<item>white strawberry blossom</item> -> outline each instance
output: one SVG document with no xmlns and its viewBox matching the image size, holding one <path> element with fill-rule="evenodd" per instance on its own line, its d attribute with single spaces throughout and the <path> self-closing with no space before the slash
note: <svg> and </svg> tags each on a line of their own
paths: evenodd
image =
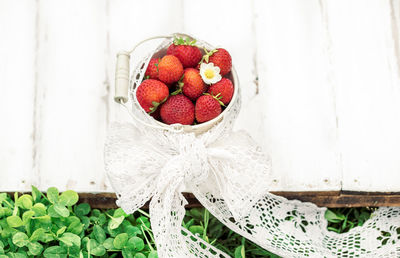
<svg viewBox="0 0 400 258">
<path fill-rule="evenodd" d="M 213 63 L 201 63 L 200 68 L 200 74 L 203 80 L 206 84 L 212 84 L 216 83 L 221 80 L 222 76 L 220 74 L 220 68 L 216 66 L 215 67 Z"/>
</svg>

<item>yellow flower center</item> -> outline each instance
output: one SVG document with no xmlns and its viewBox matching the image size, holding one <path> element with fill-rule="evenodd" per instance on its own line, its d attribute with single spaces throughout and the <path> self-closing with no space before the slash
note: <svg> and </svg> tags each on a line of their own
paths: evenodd
<svg viewBox="0 0 400 258">
<path fill-rule="evenodd" d="M 204 76 L 208 79 L 212 79 L 214 76 L 215 75 L 213 70 L 211 69 L 207 69 L 204 74 L 206 75 Z"/>
</svg>

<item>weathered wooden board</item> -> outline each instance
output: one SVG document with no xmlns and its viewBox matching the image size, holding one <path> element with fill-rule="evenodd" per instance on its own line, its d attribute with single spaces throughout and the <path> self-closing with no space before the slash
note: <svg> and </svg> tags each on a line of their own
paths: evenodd
<svg viewBox="0 0 400 258">
<path fill-rule="evenodd" d="M 108 43 L 107 56 L 107 68 L 108 84 L 110 88 L 109 103 L 110 121 L 128 121 L 131 119 L 125 109 L 121 108 L 121 106 L 115 103 L 113 99 L 114 89 L 114 78 L 116 55 L 121 50 L 130 51 L 134 45 L 143 40 L 150 37 L 162 35 L 169 35 L 175 32 L 179 32 L 183 30 L 182 2 L 178 0 L 164 1 L 160 0 L 152 1 L 140 1 L 118 0 L 116 1 L 109 1 L 107 9 L 107 39 Z M 145 57 L 147 53 L 156 47 L 162 40 L 156 40 L 140 46 L 131 57 L 131 70 L 133 70 L 138 62 Z"/>
<path fill-rule="evenodd" d="M 399 17 L 398 11 L 393 10 L 389 1 L 353 1 L 345 3 L 338 1 L 327 1 L 326 5 L 331 39 L 332 70 L 334 74 L 335 82 L 337 114 L 338 118 L 338 143 L 342 154 L 343 174 L 342 178 L 344 190 L 366 191 L 400 191 L 399 179 L 400 165 L 400 104 L 399 35 L 398 28 L 394 19 Z M 399 5 L 400 1 L 391 1 L 392 5 Z"/>
<path fill-rule="evenodd" d="M 273 194 L 285 197 L 290 200 L 299 200 L 305 202 L 312 202 L 318 206 L 323 207 L 335 208 L 340 207 L 368 207 L 391 206 L 400 206 L 400 193 L 381 193 L 383 192 L 375 193 L 355 192 L 333 191 L 326 191 L 320 192 L 312 191 L 300 193 L 300 192 L 286 192 L 272 192 Z M 81 193 L 79 202 L 83 202 L 90 203 L 93 208 L 115 208 L 117 207 L 115 203 L 117 197 L 112 193 L 100 193 L 96 194 L 90 193 Z M 188 208 L 195 207 L 201 207 L 201 205 L 192 193 L 184 193 L 184 197 L 189 203 L 184 207 Z M 148 208 L 148 202 L 143 208 Z"/>
<path fill-rule="evenodd" d="M 382 1 L 341 1 L 323 0 L 301 1 L 183 1 L 179 0 L 163 1 L 53 1 L 45 0 L 34 2 L 0 2 L 0 86 L 0 113 L 4 127 L 0 127 L 0 190 L 28 190 L 31 183 L 43 190 L 50 186 L 57 186 L 62 190 L 68 188 L 83 192 L 112 192 L 104 172 L 102 152 L 107 125 L 112 121 L 125 121 L 131 118 L 113 100 L 113 85 L 116 53 L 121 50 L 129 50 L 139 41 L 151 36 L 168 34 L 179 31 L 191 34 L 230 51 L 240 79 L 243 99 L 242 110 L 237 122 L 236 129 L 246 129 L 272 158 L 274 184 L 269 189 L 276 191 L 311 191 L 305 200 L 319 191 L 337 192 L 339 197 L 325 197 L 322 193 L 314 200 L 327 205 L 351 198 L 341 191 L 399 192 L 400 148 L 400 0 Z M 132 56 L 131 68 L 155 43 L 143 47 Z M 363 204 L 380 200 L 383 205 L 391 202 L 379 199 L 353 198 Z"/>
<path fill-rule="evenodd" d="M 105 179 L 103 171 L 103 149 L 107 117 L 107 111 L 108 89 L 105 83 L 106 77 L 106 46 L 107 42 L 106 25 L 106 1 L 76 1 L 40 1 L 38 6 L 39 12 L 39 22 L 38 83 L 39 115 L 36 117 L 40 132 L 36 144 L 38 155 L 36 159 L 39 176 L 39 187 L 44 190 L 51 186 L 56 186 L 62 189 L 70 188 L 80 191 L 105 190 Z"/>
<path fill-rule="evenodd" d="M 27 190 L 29 186 L 34 178 L 32 171 L 34 164 L 33 159 L 36 154 L 33 147 L 33 142 L 36 135 L 35 108 L 35 102 L 34 93 L 37 86 L 36 80 L 37 72 L 35 65 L 36 57 L 36 37 L 35 33 L 36 19 L 36 7 L 34 1 L 0 1 L 0 8 L 0 120 L 0 188 L 2 191 L 7 190 Z"/>
<path fill-rule="evenodd" d="M 184 11 L 183 30 L 189 34 L 194 35 L 204 40 L 217 47 L 222 47 L 228 50 L 232 55 L 233 64 L 236 70 L 240 72 L 239 80 L 242 87 L 242 102 L 245 107 L 257 93 L 258 89 L 257 83 L 256 50 L 256 43 L 255 26 L 253 18 L 254 12 L 254 6 L 252 1 L 226 0 L 220 1 L 206 0 L 204 1 L 198 1 L 184 2 Z M 204 14 L 204 6 L 213 6 L 207 9 L 207 17 L 201 18 Z M 222 14 L 220 10 L 224 10 Z"/>
<path fill-rule="evenodd" d="M 247 114 L 247 120 L 244 127 L 248 129 L 271 157 L 273 170 L 272 174 L 275 184 L 271 186 L 271 190 L 300 191 L 320 191 L 339 190 L 341 180 L 339 154 L 337 147 L 337 128 L 333 87 L 329 81 L 328 64 L 328 59 L 326 47 L 326 31 L 319 1 L 260 1 L 255 1 L 257 45 L 257 63 L 259 78 L 259 96 L 252 108 L 252 112 Z"/>
</svg>

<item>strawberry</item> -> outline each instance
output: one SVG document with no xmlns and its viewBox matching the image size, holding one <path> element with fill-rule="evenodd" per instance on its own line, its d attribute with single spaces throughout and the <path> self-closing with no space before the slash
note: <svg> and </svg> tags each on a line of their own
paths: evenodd
<svg viewBox="0 0 400 258">
<path fill-rule="evenodd" d="M 189 98 L 181 94 L 173 96 L 170 96 L 165 103 L 161 105 L 160 113 L 162 121 L 167 124 L 172 124 L 179 123 L 184 125 L 188 125 L 193 124 L 194 120 L 194 105 Z"/>
<path fill-rule="evenodd" d="M 208 90 L 208 93 L 215 96 L 219 94 L 221 96 L 220 101 L 224 103 L 224 105 L 228 105 L 231 100 L 234 92 L 234 87 L 231 81 L 232 80 L 230 80 L 226 78 L 222 78 L 220 81 L 210 86 Z"/>
<path fill-rule="evenodd" d="M 182 38 L 177 38 L 173 41 L 175 42 L 169 46 L 167 50 L 167 54 L 176 56 L 181 62 L 184 68 L 193 67 L 195 67 L 200 61 L 202 57 L 202 53 L 201 52 L 197 46 L 195 46 L 196 41 L 194 40 L 190 41 L 187 37 L 186 41 Z"/>
<path fill-rule="evenodd" d="M 158 65 L 158 79 L 167 84 L 170 84 L 176 82 L 182 77 L 183 73 L 183 67 L 181 63 L 178 58 L 172 55 L 165 55 L 161 60 Z"/>
<path fill-rule="evenodd" d="M 147 79 L 142 82 L 138 87 L 136 92 L 136 96 L 139 103 L 144 110 L 148 113 L 153 113 L 157 108 L 160 104 L 166 101 L 169 95 L 169 90 L 167 86 L 163 83 L 157 80 L 151 79 Z"/>
<path fill-rule="evenodd" d="M 158 65 L 160 61 L 160 58 L 152 58 L 149 63 L 145 73 L 145 76 L 150 79 L 158 79 Z"/>
<path fill-rule="evenodd" d="M 219 115 L 222 111 L 221 104 L 216 96 L 212 96 L 212 95 L 207 94 L 198 98 L 195 105 L 195 115 L 197 122 L 202 123 L 213 119 Z"/>
<path fill-rule="evenodd" d="M 154 112 L 150 113 L 150 117 L 151 116 L 155 119 L 159 121 L 161 121 L 160 110 L 160 108 L 157 108 Z"/>
<path fill-rule="evenodd" d="M 223 76 L 230 72 L 232 65 L 232 60 L 230 55 L 229 52 L 222 48 L 218 48 L 213 50 L 209 52 L 205 50 L 206 52 L 201 61 L 201 62 L 205 61 L 207 63 L 211 62 L 212 63 L 220 68 L 220 74 Z"/>
<path fill-rule="evenodd" d="M 205 92 L 207 88 L 200 75 L 198 70 L 197 70 L 193 68 L 186 68 L 184 72 L 184 73 L 182 81 L 178 81 L 178 90 L 172 93 L 172 95 L 175 95 L 179 93 L 183 92 L 183 94 L 193 101 L 197 99 L 199 97 Z"/>
</svg>

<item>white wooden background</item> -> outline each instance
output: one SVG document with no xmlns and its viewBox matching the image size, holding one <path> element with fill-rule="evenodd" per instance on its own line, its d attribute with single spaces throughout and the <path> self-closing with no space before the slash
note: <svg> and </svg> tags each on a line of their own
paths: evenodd
<svg viewBox="0 0 400 258">
<path fill-rule="evenodd" d="M 107 125 L 112 121 L 128 118 L 112 99 L 115 57 L 116 51 L 129 49 L 140 40 L 151 36 L 176 32 L 186 32 L 229 50 L 239 74 L 243 96 L 243 106 L 237 127 L 247 129 L 271 156 L 273 165 L 274 190 L 289 191 L 325 190 L 400 191 L 400 0 L 335 0 L 269 1 L 259 0 L 245 1 L 215 0 L 187 1 L 182 0 L 160 1 L 101 0 L 81 1 L 26 0 L 22 1 L 0 0 L 0 191 L 29 190 L 32 183 L 43 190 L 50 186 L 86 192 L 112 191 L 104 173 L 102 154 Z"/>
</svg>

